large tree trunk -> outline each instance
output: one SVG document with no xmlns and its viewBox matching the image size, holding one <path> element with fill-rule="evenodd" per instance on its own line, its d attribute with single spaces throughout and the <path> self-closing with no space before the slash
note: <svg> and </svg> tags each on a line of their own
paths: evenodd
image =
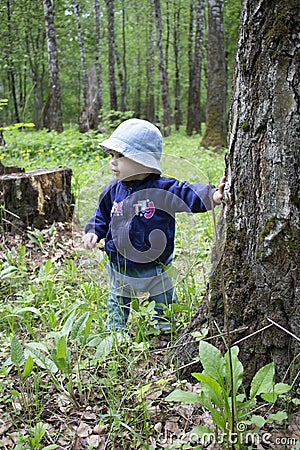
<svg viewBox="0 0 300 450">
<path fill-rule="evenodd" d="M 12 231 L 18 231 L 26 229 L 28 227 L 41 229 L 55 222 L 68 222 L 72 217 L 74 202 L 74 198 L 71 192 L 71 179 L 72 173 L 71 169 L 64 167 L 56 169 L 39 169 L 26 172 L 14 167 L 6 167 L 0 164 L 0 207 L 2 211 L 0 224 L 5 230 Z"/>
<path fill-rule="evenodd" d="M 227 187 L 224 207 L 218 229 L 219 241 L 213 252 L 213 267 L 206 296 L 184 337 L 186 354 L 178 356 L 185 362 L 197 353 L 197 345 L 192 342 L 190 332 L 201 327 L 206 321 L 210 326 L 211 336 L 219 333 L 216 324 L 224 333 L 243 328 L 243 331 L 233 333 L 229 343 L 240 341 L 241 356 L 248 381 L 262 365 L 274 360 L 279 379 L 289 382 L 295 378 L 300 368 L 299 348 L 300 314 L 300 202 L 299 197 L 300 99 L 299 95 L 300 77 L 300 5 L 298 0 L 248 0 L 244 5 L 238 49 L 233 98 L 231 106 L 231 124 L 230 145 L 227 160 Z"/>
<path fill-rule="evenodd" d="M 206 125 L 206 130 L 201 145 L 205 147 L 226 147 L 227 143 L 226 101 L 227 84 L 226 75 L 226 66 L 224 42 L 223 15 L 223 6 L 224 0 L 208 0 L 208 37 L 207 60 L 207 74 L 208 78 L 207 85 Z"/>
<path fill-rule="evenodd" d="M 60 83 L 59 76 L 58 59 L 54 21 L 54 17 L 53 2 L 50 0 L 43 0 L 44 15 L 45 19 L 46 32 L 48 55 L 49 96 L 45 113 L 45 124 L 50 130 L 54 130 L 58 132 L 63 132 L 63 127 L 61 103 Z"/>
</svg>

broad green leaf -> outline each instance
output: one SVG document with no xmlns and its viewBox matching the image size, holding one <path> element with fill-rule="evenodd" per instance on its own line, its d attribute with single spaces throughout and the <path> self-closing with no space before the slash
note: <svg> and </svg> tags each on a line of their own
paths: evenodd
<svg viewBox="0 0 300 450">
<path fill-rule="evenodd" d="M 272 391 L 274 386 L 274 375 L 275 371 L 274 366 L 274 362 L 273 362 L 266 365 L 259 370 L 253 378 L 251 383 L 250 394 L 250 399 L 252 399 L 258 395 L 262 393 L 268 393 Z"/>
<path fill-rule="evenodd" d="M 278 395 L 274 390 L 273 392 L 261 394 L 261 398 L 267 402 L 270 403 L 275 403 L 278 397 Z"/>
<path fill-rule="evenodd" d="M 233 394 L 235 397 L 239 389 L 242 384 L 244 371 L 242 364 L 238 358 L 239 349 L 236 345 L 230 349 L 230 353 L 227 351 L 224 357 L 226 365 L 226 378 L 228 389 L 228 394 L 233 390 Z M 231 355 L 233 382 L 233 389 L 232 388 L 232 383 L 230 371 L 230 355 Z"/>
<path fill-rule="evenodd" d="M 44 344 L 34 342 L 26 344 L 26 352 L 33 357 L 34 360 L 37 365 L 42 368 L 48 370 L 52 373 L 57 373 L 58 369 L 54 362 L 42 351 L 41 352 L 41 347 L 46 347 L 42 345 Z M 46 348 L 47 352 L 49 351 Z"/>
<path fill-rule="evenodd" d="M 24 367 L 22 376 L 24 377 L 22 378 L 26 378 L 30 375 L 34 365 L 34 361 L 31 355 L 28 355 L 27 359 L 26 359 Z"/>
<path fill-rule="evenodd" d="M 265 425 L 266 421 L 262 416 L 258 415 L 252 415 L 252 416 L 249 422 L 251 423 L 249 424 L 254 424 L 256 427 L 261 428 Z"/>
<path fill-rule="evenodd" d="M 54 444 L 51 444 L 45 447 L 44 446 L 42 450 L 55 450 L 59 448 L 58 445 Z"/>
<path fill-rule="evenodd" d="M 180 389 L 176 389 L 168 395 L 165 399 L 167 401 L 182 402 L 186 404 L 201 403 L 201 398 L 196 394 L 192 392 L 186 391 L 184 391 Z"/>
<path fill-rule="evenodd" d="M 214 379 L 205 374 L 201 373 L 192 373 L 192 377 L 193 375 L 197 380 L 201 382 L 203 392 L 208 399 L 221 409 L 224 405 L 223 397 L 222 396 L 222 389 L 218 382 Z"/>
<path fill-rule="evenodd" d="M 70 337 L 71 341 L 75 341 L 79 339 L 82 335 L 82 333 L 86 325 L 87 321 L 89 317 L 89 312 L 85 312 L 87 313 L 82 314 L 75 322 L 72 328 L 71 334 Z"/>
<path fill-rule="evenodd" d="M 33 341 L 26 344 L 26 347 L 37 349 L 41 350 L 42 352 L 49 353 L 48 348 L 43 343 L 35 341 Z"/>
<path fill-rule="evenodd" d="M 59 339 L 57 343 L 56 352 L 57 359 L 66 358 L 67 352 L 67 345 L 66 336 L 64 335 L 62 335 Z"/>
<path fill-rule="evenodd" d="M 284 411 L 279 411 L 273 414 L 270 414 L 267 419 L 267 422 L 276 421 L 281 421 L 287 419 L 288 417 L 287 413 Z"/>
<path fill-rule="evenodd" d="M 15 315 L 20 315 L 24 313 L 29 312 L 36 315 L 41 316 L 42 316 L 42 314 L 39 309 L 32 307 L 23 307 L 25 308 L 18 309 L 15 311 Z"/>
<path fill-rule="evenodd" d="M 92 347 L 97 347 L 102 340 L 104 338 L 99 335 L 91 336 L 91 334 L 88 340 L 87 345 L 87 346 Z"/>
<path fill-rule="evenodd" d="M 206 441 L 207 443 L 212 436 L 213 439 L 214 435 L 214 434 L 210 428 L 206 426 L 196 426 L 191 432 L 191 440 L 194 441 L 194 439 L 197 443 L 197 438 L 200 439 L 204 438 L 208 439 Z"/>
<path fill-rule="evenodd" d="M 33 443 L 33 444 L 40 443 L 45 434 L 47 430 L 48 426 L 47 424 L 42 422 L 38 422 L 34 427 L 32 430 L 33 434 L 34 434 L 34 438 L 32 439 Z"/>
<path fill-rule="evenodd" d="M 66 336 L 67 337 L 68 337 L 72 329 L 74 321 L 75 315 L 75 310 L 67 319 L 61 331 L 61 334 Z"/>
<path fill-rule="evenodd" d="M 113 336 L 109 336 L 107 337 L 101 341 L 96 350 L 95 357 L 98 360 L 104 360 L 110 353 L 112 349 L 113 345 Z"/>
<path fill-rule="evenodd" d="M 200 341 L 199 350 L 199 354 L 200 360 L 204 369 L 205 373 L 217 381 L 222 388 L 224 386 L 225 366 L 225 361 L 220 351 L 216 347 L 209 343 L 204 341 Z"/>
<path fill-rule="evenodd" d="M 225 415 L 213 408 L 210 411 L 214 424 L 220 428 L 224 430 L 226 429 L 226 419 Z"/>
<path fill-rule="evenodd" d="M 18 367 L 20 367 L 24 362 L 24 352 L 21 343 L 15 335 L 12 337 L 11 344 L 11 359 L 12 363 Z"/>
<path fill-rule="evenodd" d="M 278 395 L 286 393 L 290 391 L 291 387 L 289 384 L 283 383 L 276 383 L 274 387 L 274 390 Z"/>
<path fill-rule="evenodd" d="M 199 339 L 199 341 L 205 338 L 207 335 L 209 331 L 208 328 L 203 327 L 201 330 L 202 331 L 196 331 L 192 333 L 192 336 L 198 341 Z"/>
<path fill-rule="evenodd" d="M 51 356 L 52 360 L 57 367 L 60 371 L 67 374 L 70 373 L 70 368 L 69 361 L 65 358 L 58 358 L 57 355 L 55 348 L 54 350 L 53 348 Z"/>
</svg>

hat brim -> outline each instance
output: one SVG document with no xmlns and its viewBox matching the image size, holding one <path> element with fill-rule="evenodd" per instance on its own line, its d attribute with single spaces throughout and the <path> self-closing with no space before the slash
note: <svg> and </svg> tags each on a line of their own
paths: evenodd
<svg viewBox="0 0 300 450">
<path fill-rule="evenodd" d="M 133 151 L 132 147 L 129 147 L 126 142 L 124 142 L 114 137 L 110 137 L 104 141 L 99 144 L 99 147 L 106 153 L 112 150 L 122 154 L 129 159 L 138 163 L 146 167 L 151 169 L 160 174 L 162 173 L 159 162 L 157 159 L 157 155 L 152 152 L 137 151 L 137 150 Z"/>
</svg>

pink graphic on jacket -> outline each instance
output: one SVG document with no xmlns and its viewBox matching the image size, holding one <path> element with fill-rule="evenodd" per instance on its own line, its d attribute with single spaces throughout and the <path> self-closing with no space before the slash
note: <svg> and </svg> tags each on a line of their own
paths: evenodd
<svg viewBox="0 0 300 450">
<path fill-rule="evenodd" d="M 122 216 L 123 214 L 123 201 L 119 202 L 114 201 L 113 204 L 111 211 L 111 216 Z"/>
<path fill-rule="evenodd" d="M 155 209 L 154 202 L 148 199 L 146 200 L 141 200 L 136 203 L 133 205 L 135 209 L 135 215 L 143 216 L 147 219 L 151 219 L 153 216 L 155 212 Z"/>
<path fill-rule="evenodd" d="M 134 214 L 137 216 L 143 216 L 147 219 L 151 219 L 155 213 L 155 209 L 154 202 L 148 199 L 146 200 L 139 200 L 137 203 L 133 204 L 134 210 Z M 113 205 L 111 211 L 111 216 L 123 216 L 123 207 L 124 201 L 119 202 L 115 201 L 114 200 Z"/>
</svg>

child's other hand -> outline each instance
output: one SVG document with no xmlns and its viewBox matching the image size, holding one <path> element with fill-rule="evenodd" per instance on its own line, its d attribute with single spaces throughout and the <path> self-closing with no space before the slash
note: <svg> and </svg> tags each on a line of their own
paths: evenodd
<svg viewBox="0 0 300 450">
<path fill-rule="evenodd" d="M 96 245 L 98 241 L 98 236 L 96 234 L 92 233 L 88 233 L 84 235 L 83 239 L 84 245 L 90 249 L 94 248 Z"/>
<path fill-rule="evenodd" d="M 224 174 L 223 176 L 220 180 L 220 183 L 217 191 L 215 191 L 213 195 L 213 199 L 215 203 L 220 204 L 222 200 L 223 196 L 224 189 L 225 185 L 226 176 Z"/>
</svg>

